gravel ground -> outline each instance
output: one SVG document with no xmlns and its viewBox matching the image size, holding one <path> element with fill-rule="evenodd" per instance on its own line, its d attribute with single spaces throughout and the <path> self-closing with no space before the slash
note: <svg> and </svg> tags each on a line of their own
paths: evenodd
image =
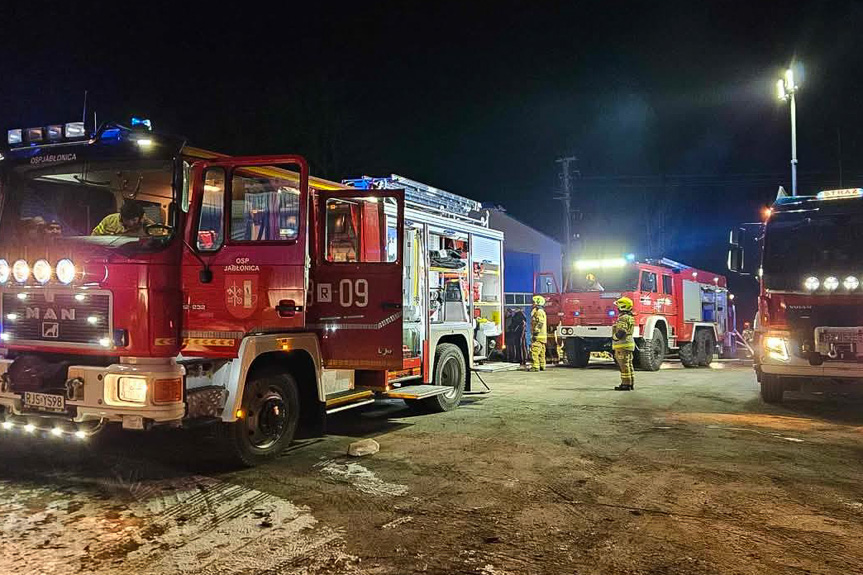
<svg viewBox="0 0 863 575">
<path fill-rule="evenodd" d="M 582 370 L 552 368 L 543 373 L 507 372 L 483 376 L 493 392 L 466 396 L 461 408 L 451 413 L 415 416 L 396 400 L 333 417 L 327 438 L 300 439 L 286 455 L 271 465 L 246 471 L 223 467 L 207 435 L 176 432 L 112 435 L 87 446 L 0 436 L 0 574 L 317 574 L 457 573 L 490 575 L 531 573 L 602 574 L 730 574 L 863 573 L 863 486 L 860 482 L 863 398 L 840 391 L 792 394 L 781 407 L 761 403 L 751 368 L 733 363 L 714 364 L 710 369 L 686 370 L 671 362 L 657 373 L 637 373 L 636 392 L 614 393 L 615 373 L 609 364 Z M 372 437 L 382 445 L 378 454 L 355 460 L 344 455 L 350 441 Z"/>
</svg>

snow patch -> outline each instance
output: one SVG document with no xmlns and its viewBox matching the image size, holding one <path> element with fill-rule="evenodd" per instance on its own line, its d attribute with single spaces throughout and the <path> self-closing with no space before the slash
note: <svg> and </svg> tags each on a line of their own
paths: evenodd
<svg viewBox="0 0 863 575">
<path fill-rule="evenodd" d="M 364 493 L 377 496 L 404 496 L 408 491 L 407 486 L 383 481 L 375 475 L 372 471 L 357 463 L 350 462 L 345 464 L 330 460 L 317 464 L 321 472 L 342 482 L 351 484 L 358 490 Z"/>
</svg>

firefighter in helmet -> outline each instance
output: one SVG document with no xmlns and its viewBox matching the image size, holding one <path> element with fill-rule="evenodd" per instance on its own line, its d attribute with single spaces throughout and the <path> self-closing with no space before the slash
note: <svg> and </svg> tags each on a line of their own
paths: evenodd
<svg viewBox="0 0 863 575">
<path fill-rule="evenodd" d="M 530 371 L 541 371 L 545 370 L 546 364 L 547 321 L 544 308 L 545 302 L 544 297 L 538 295 L 533 297 L 533 308 L 531 314 L 531 342 L 530 351 L 532 363 Z"/>
<path fill-rule="evenodd" d="M 620 371 L 621 383 L 613 389 L 620 391 L 628 391 L 634 389 L 633 357 L 635 346 L 633 334 L 635 325 L 633 313 L 633 301 L 627 297 L 621 297 L 613 303 L 618 311 L 618 318 L 612 328 L 612 346 L 616 362 Z"/>
<path fill-rule="evenodd" d="M 600 284 L 596 277 L 596 275 L 592 273 L 588 273 L 585 278 L 586 282 L 587 291 L 604 291 L 604 287 Z"/>
</svg>

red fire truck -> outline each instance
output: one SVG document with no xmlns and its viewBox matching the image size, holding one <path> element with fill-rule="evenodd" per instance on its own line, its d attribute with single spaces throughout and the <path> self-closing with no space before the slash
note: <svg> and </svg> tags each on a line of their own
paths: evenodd
<svg viewBox="0 0 863 575">
<path fill-rule="evenodd" d="M 859 382 L 863 376 L 863 291 L 861 287 L 861 267 L 863 263 L 860 247 L 863 236 L 863 188 L 822 191 L 814 196 L 786 196 L 781 190 L 764 223 L 742 226 L 732 232 L 728 267 L 733 271 L 757 276 L 761 285 L 756 323 L 754 366 L 765 402 L 780 402 L 786 390 L 798 389 L 803 383 L 818 385 L 833 382 Z"/>
<path fill-rule="evenodd" d="M 357 189 L 309 176 L 307 162 L 300 156 L 229 157 L 190 147 L 181 139 L 152 132 L 148 121 L 133 121 L 130 127 L 106 123 L 90 134 L 82 123 L 10 130 L 0 160 L 0 291 L 0 427 L 10 432 L 84 439 L 109 423 L 136 430 L 204 422 L 220 424 L 222 440 L 236 459 L 250 466 L 274 457 L 290 443 L 300 423 L 322 431 L 327 414 L 367 404 L 377 397 L 400 398 L 422 411 L 455 409 L 468 386 L 474 358 L 474 264 L 502 273 L 502 234 L 488 228 L 488 219 L 475 202 L 438 190 L 432 196 L 406 181 L 397 189 Z M 502 316 L 502 285 L 486 281 L 483 302 L 497 322 Z"/>
<path fill-rule="evenodd" d="M 633 299 L 636 322 L 636 366 L 651 371 L 658 370 L 668 354 L 677 353 L 685 367 L 708 366 L 717 353 L 724 356 L 733 354 L 734 310 L 724 277 L 667 259 L 637 262 L 631 256 L 625 257 L 577 261 L 568 286 L 559 293 L 553 274 L 538 274 L 536 291 L 547 298 L 546 312 L 549 318 L 549 329 L 558 341 L 562 340 L 568 365 L 575 367 L 587 367 L 592 352 L 611 351 L 611 327 L 618 317 L 613 302 L 623 296 Z"/>
</svg>

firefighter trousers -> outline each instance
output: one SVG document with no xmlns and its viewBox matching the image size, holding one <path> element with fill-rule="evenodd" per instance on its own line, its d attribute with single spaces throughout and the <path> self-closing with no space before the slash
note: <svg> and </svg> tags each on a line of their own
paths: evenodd
<svg viewBox="0 0 863 575">
<path fill-rule="evenodd" d="M 615 359 L 620 372 L 621 384 L 632 386 L 634 385 L 634 378 L 633 359 L 634 351 L 626 349 L 616 349 L 614 352 Z"/>
<path fill-rule="evenodd" d="M 533 340 L 530 348 L 531 360 L 531 369 L 537 370 L 540 369 L 544 370 L 546 366 L 546 342 Z"/>
</svg>

